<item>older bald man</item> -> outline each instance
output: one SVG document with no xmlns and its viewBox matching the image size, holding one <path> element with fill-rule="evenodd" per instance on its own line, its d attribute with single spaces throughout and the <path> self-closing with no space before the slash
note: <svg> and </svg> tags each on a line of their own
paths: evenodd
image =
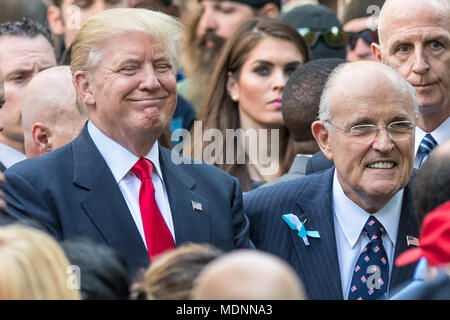
<svg viewBox="0 0 450 320">
<path fill-rule="evenodd" d="M 407 248 L 406 235 L 417 235 L 418 228 L 413 215 L 412 198 L 412 185 L 414 130 L 418 107 L 412 86 L 394 69 L 381 63 L 365 61 L 345 64 L 334 71 L 327 82 L 320 103 L 319 120 L 312 124 L 313 134 L 322 151 L 329 160 L 334 160 L 335 166 L 317 174 L 256 190 L 247 194 L 244 200 L 245 210 L 251 222 L 250 236 L 256 248 L 273 253 L 288 261 L 296 270 L 305 286 L 306 295 L 311 299 L 384 299 L 390 290 L 412 276 L 413 268 L 399 269 L 392 265 L 395 257 Z M 309 234 L 305 231 L 318 231 Z"/>
<path fill-rule="evenodd" d="M 55 149 L 70 142 L 80 133 L 87 118 L 87 115 L 81 115 L 75 110 L 76 96 L 76 91 L 73 83 L 71 71 L 69 66 L 58 66 L 43 71 L 36 75 L 30 82 L 25 92 L 22 109 L 22 122 L 24 133 L 25 154 L 29 158 L 39 156 Z"/>
<path fill-rule="evenodd" d="M 395 67 L 414 87 L 419 101 L 419 115 L 415 141 L 415 168 L 421 167 L 430 152 L 437 144 L 441 144 L 450 138 L 450 2 L 446 0 L 388 0 L 382 8 L 379 19 L 379 32 L 380 44 L 372 44 L 372 51 L 377 59 L 388 63 Z"/>
</svg>

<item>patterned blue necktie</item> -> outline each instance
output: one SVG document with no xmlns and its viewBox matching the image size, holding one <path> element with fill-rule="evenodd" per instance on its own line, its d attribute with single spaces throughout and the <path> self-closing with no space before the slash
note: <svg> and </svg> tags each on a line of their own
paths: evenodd
<svg viewBox="0 0 450 320">
<path fill-rule="evenodd" d="M 419 156 L 419 160 L 420 160 L 419 164 L 419 168 L 421 168 L 421 167 L 427 158 L 429 154 L 438 144 L 435 140 L 431 135 L 432 134 L 426 134 L 426 135 L 421 142 L 419 147 L 417 153 Z"/>
<path fill-rule="evenodd" d="M 368 300 L 385 299 L 389 280 L 389 266 L 386 252 L 382 243 L 381 235 L 386 231 L 382 225 L 375 217 L 371 215 L 364 226 L 364 230 L 367 234 L 370 240 L 361 253 L 354 268 L 348 300 Z"/>
</svg>

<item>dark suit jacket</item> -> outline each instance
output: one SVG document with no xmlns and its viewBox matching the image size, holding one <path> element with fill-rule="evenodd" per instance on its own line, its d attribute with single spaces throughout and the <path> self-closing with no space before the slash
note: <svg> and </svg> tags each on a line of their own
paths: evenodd
<svg viewBox="0 0 450 320">
<path fill-rule="evenodd" d="M 6 182 L 4 190 L 7 203 L 6 219 L 36 219 L 58 240 L 80 237 L 86 237 L 98 243 L 107 245 L 115 249 L 127 262 L 131 278 L 135 275 L 136 271 L 149 265 L 148 254 L 129 210 L 111 171 L 90 137 L 86 127 L 81 134 L 71 143 L 41 157 L 26 160 L 10 168 L 5 172 Z M 160 163 L 172 213 L 177 247 L 185 242 L 209 243 L 227 251 L 235 248 L 248 247 L 248 220 L 242 212 L 242 194 L 237 179 L 214 167 L 206 164 L 185 164 L 175 165 L 171 160 L 171 152 L 160 146 Z M 193 209 L 192 200 L 202 204 L 202 211 Z"/>
<path fill-rule="evenodd" d="M 312 174 L 320 171 L 325 170 L 334 166 L 334 162 L 327 159 L 323 153 L 324 152 L 320 151 L 316 153 L 308 160 L 306 167 L 306 175 Z"/>
<path fill-rule="evenodd" d="M 250 220 L 250 239 L 257 248 L 274 254 L 289 262 L 299 275 L 308 298 L 325 300 L 343 299 L 336 243 L 332 205 L 332 184 L 334 168 L 322 172 L 306 176 L 299 179 L 281 183 L 271 187 L 257 189 L 246 194 L 244 198 L 244 209 Z M 418 236 L 418 226 L 413 215 L 412 198 L 412 186 L 411 180 L 405 190 L 397 240 L 395 250 L 395 257 L 407 249 L 406 235 Z M 307 220 L 305 225 L 308 230 L 317 230 L 320 234 L 320 239 L 309 238 L 310 245 L 306 246 L 296 231 L 289 228 L 282 218 L 282 214 L 295 213 L 301 221 Z M 400 268 L 393 266 L 389 288 L 393 288 L 411 278 L 415 268 L 413 264 Z"/>
<path fill-rule="evenodd" d="M 4 172 L 6 169 L 6 168 L 0 161 L 0 172 Z"/>
</svg>

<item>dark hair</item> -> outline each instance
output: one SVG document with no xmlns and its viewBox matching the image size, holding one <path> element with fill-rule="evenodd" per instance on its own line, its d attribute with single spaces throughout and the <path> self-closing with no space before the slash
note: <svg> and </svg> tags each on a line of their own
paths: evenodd
<svg viewBox="0 0 450 320">
<path fill-rule="evenodd" d="M 53 0 L 53 4 L 58 7 L 61 8 L 63 0 Z"/>
<path fill-rule="evenodd" d="M 316 119 L 318 115 L 321 96 L 329 75 L 338 66 L 347 60 L 335 58 L 325 58 L 311 61 L 301 66 L 294 72 L 291 75 L 283 90 L 282 103 L 282 114 L 286 126 L 295 140 L 301 142 L 314 140 L 311 130 L 311 125 Z"/>
<path fill-rule="evenodd" d="M 44 36 L 48 41 L 52 47 L 54 46 L 50 31 L 47 27 L 31 19 L 27 18 L 23 18 L 18 21 L 13 21 L 0 24 L 0 37 L 5 35 L 26 37 L 29 38 L 34 38 L 40 35 Z"/>
<path fill-rule="evenodd" d="M 415 215 L 420 228 L 424 218 L 427 214 L 450 199 L 450 154 L 448 149 L 443 152 L 439 152 L 440 147 L 437 147 L 430 155 L 415 177 L 414 182 L 413 192 Z"/>
<path fill-rule="evenodd" d="M 342 20 L 344 24 L 354 19 L 372 16 L 373 12 L 372 10 L 367 10 L 372 6 L 376 6 L 380 9 L 383 7 L 385 0 L 353 0 L 345 7 L 344 14 Z"/>
<path fill-rule="evenodd" d="M 227 82 L 230 72 L 232 77 L 238 78 L 242 66 L 246 60 L 250 51 L 257 46 L 260 41 L 268 37 L 286 40 L 294 44 L 300 52 L 305 63 L 309 60 L 309 53 L 307 45 L 305 41 L 302 37 L 294 28 L 283 22 L 277 19 L 259 18 L 254 18 L 241 25 L 231 38 L 227 42 L 221 53 L 213 75 L 206 101 L 201 113 L 200 118 L 203 122 L 204 131 L 210 128 L 218 129 L 224 136 L 227 129 L 236 129 L 240 128 L 240 121 L 237 103 L 232 100 L 227 91 Z M 218 167 L 233 175 L 239 179 L 243 191 L 247 191 L 253 188 L 249 173 L 245 164 L 238 164 L 236 160 L 233 164 L 214 164 Z M 280 142 L 280 158 L 282 162 L 282 172 L 287 172 L 295 156 L 291 140 L 287 137 L 287 141 Z M 225 156 L 226 148 L 225 143 L 223 153 Z M 238 152 L 234 152 L 236 158 Z M 203 144 L 203 148 L 207 147 Z"/>
<path fill-rule="evenodd" d="M 131 291 L 131 298 L 137 300 L 186 300 L 191 299 L 191 292 L 194 285 L 195 281 L 200 273 L 207 264 L 223 254 L 222 250 L 212 245 L 206 244 L 186 243 L 175 249 L 171 250 L 159 255 L 146 270 L 141 273 L 138 280 L 133 285 Z"/>
<path fill-rule="evenodd" d="M 126 265 L 123 259 L 111 248 L 97 244 L 88 239 L 76 239 L 66 240 L 60 243 L 71 264 L 79 267 L 80 273 L 80 292 L 83 300 L 124 300 L 129 299 L 129 281 Z"/>
</svg>

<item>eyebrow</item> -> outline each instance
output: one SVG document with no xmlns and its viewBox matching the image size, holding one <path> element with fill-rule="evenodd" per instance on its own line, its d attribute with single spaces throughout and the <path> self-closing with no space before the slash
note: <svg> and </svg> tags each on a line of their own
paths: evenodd
<svg viewBox="0 0 450 320">
<path fill-rule="evenodd" d="M 273 66 L 274 64 L 274 63 L 267 60 L 262 60 L 263 59 L 259 60 L 255 60 L 255 61 L 251 63 L 251 65 L 258 64 L 268 65 Z M 287 67 L 288 67 L 297 65 L 302 63 L 301 60 L 296 60 L 294 61 L 289 62 L 285 64 L 283 65 Z"/>
</svg>

